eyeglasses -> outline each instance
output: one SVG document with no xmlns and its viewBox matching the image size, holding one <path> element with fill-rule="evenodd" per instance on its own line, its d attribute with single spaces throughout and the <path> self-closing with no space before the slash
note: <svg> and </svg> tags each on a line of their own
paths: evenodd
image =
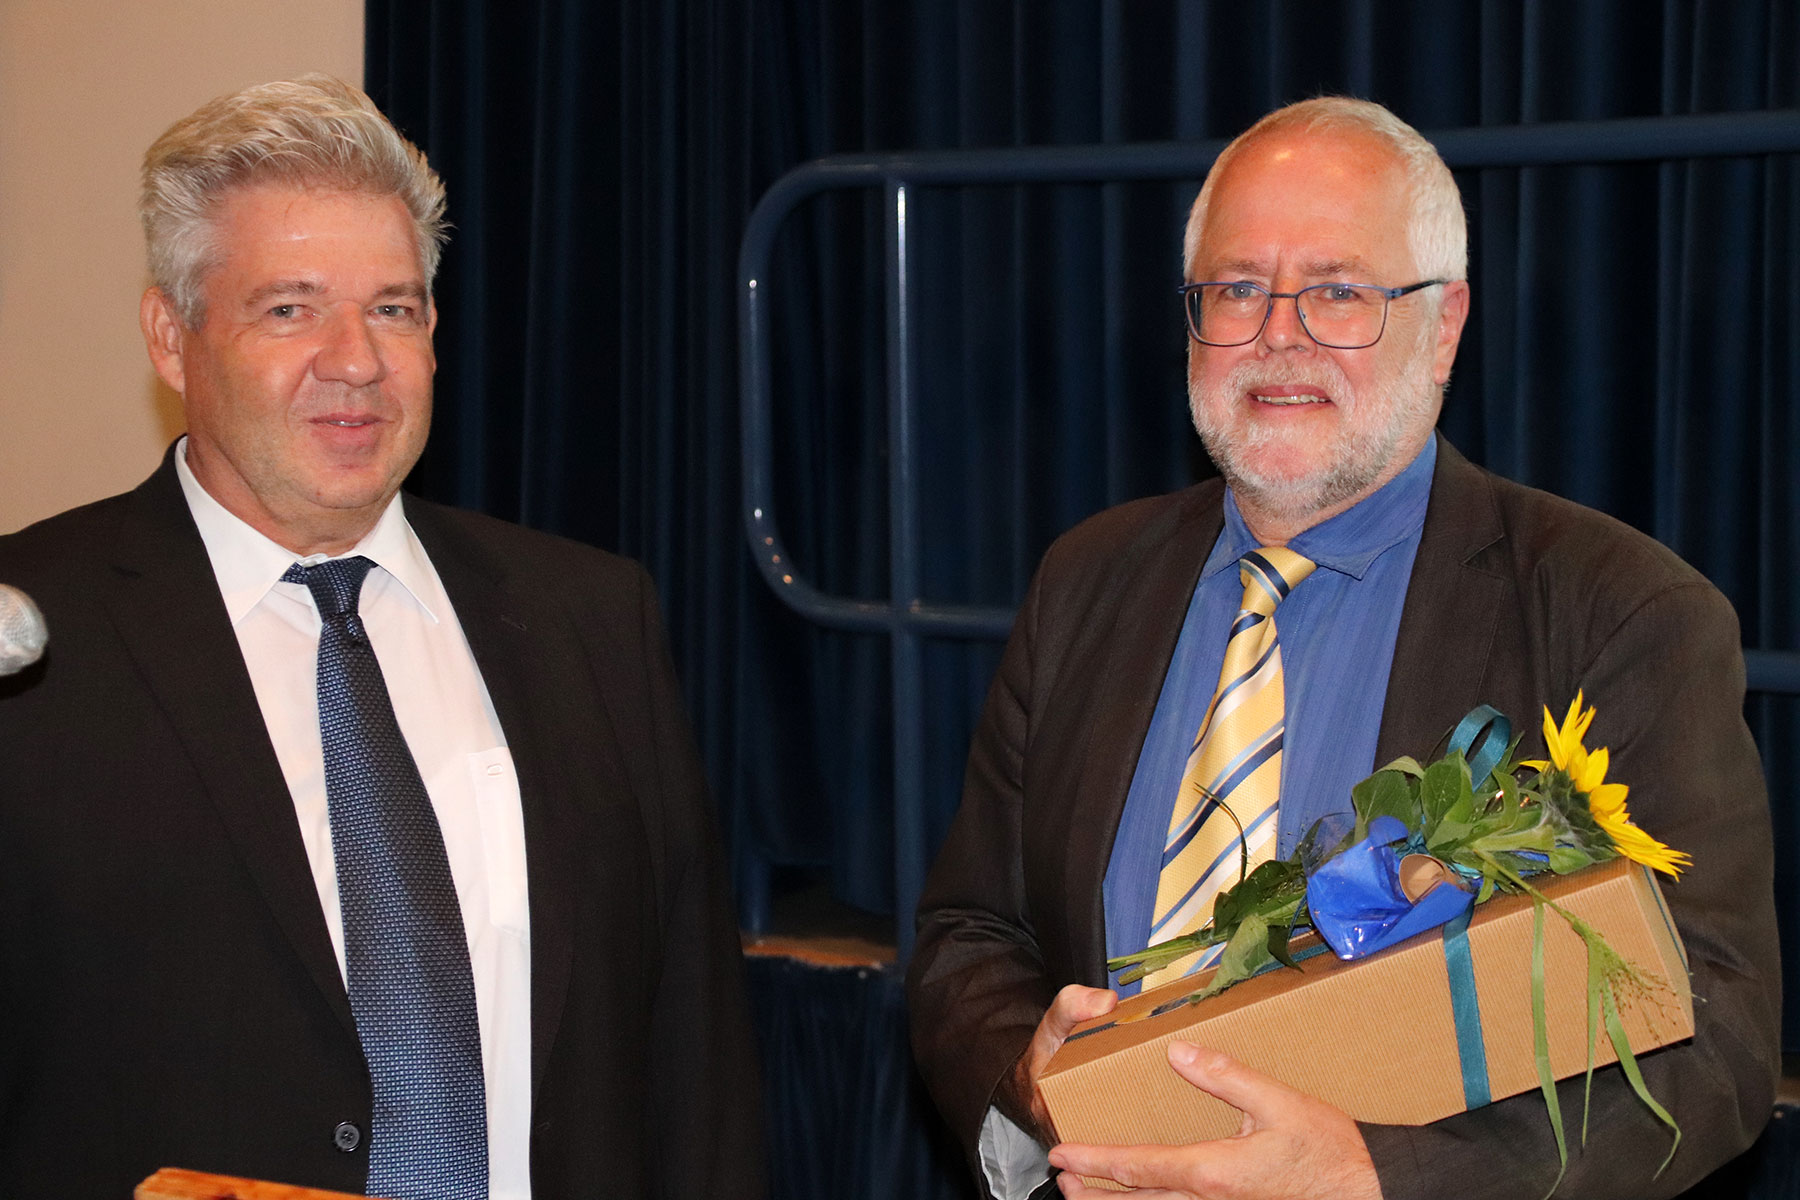
<svg viewBox="0 0 1800 1200">
<path fill-rule="evenodd" d="M 1394 288 L 1363 284 L 1327 283 L 1308 286 L 1295 292 L 1275 293 L 1254 282 L 1196 282 L 1181 285 L 1189 331 L 1194 340 L 1212 346 L 1226 347 L 1247 344 L 1263 333 L 1276 299 L 1294 298 L 1302 327 L 1319 346 L 1340 349 L 1361 349 L 1377 343 L 1384 331 L 1391 300 L 1449 281 L 1434 279 Z"/>
</svg>

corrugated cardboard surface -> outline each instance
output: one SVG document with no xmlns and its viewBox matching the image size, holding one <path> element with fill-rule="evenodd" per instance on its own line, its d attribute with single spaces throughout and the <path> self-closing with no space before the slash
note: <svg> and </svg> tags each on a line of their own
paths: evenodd
<svg viewBox="0 0 1800 1200">
<path fill-rule="evenodd" d="M 1436 930 L 1357 962 L 1346 963 L 1327 952 L 1241 983 L 1217 997 L 1152 1018 L 1151 1009 L 1201 986 L 1203 974 L 1124 1001 L 1110 1017 L 1084 1024 L 1055 1057 L 1039 1083 L 1062 1140 L 1098 1144 L 1185 1143 L 1231 1135 L 1241 1123 L 1238 1111 L 1188 1084 L 1166 1062 L 1166 1046 L 1177 1038 L 1210 1046 L 1369 1122 L 1423 1124 L 1464 1110 L 1465 1104 L 1441 934 Z M 1692 1000 L 1683 951 L 1650 872 L 1623 859 L 1568 876 L 1535 881 L 1542 892 L 1596 929 L 1653 984 L 1649 994 L 1620 996 L 1623 1021 L 1635 1054 L 1693 1036 Z M 1492 1098 L 1497 1099 L 1537 1088 L 1530 994 L 1533 916 L 1529 897 L 1500 896 L 1477 909 L 1468 929 Z M 1585 1071 L 1587 1048 L 1587 955 L 1584 943 L 1554 911 L 1544 918 L 1547 1015 L 1552 1070 L 1560 1078 Z M 1602 1030 L 1596 1045 L 1596 1065 L 1616 1059 Z"/>
</svg>

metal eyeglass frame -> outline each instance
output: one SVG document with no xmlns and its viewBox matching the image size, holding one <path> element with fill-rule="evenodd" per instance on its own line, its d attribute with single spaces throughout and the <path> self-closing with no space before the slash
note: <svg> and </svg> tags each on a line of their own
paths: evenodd
<svg viewBox="0 0 1800 1200">
<path fill-rule="evenodd" d="M 1296 300 L 1296 312 L 1302 328 L 1313 341 L 1321 347 L 1346 350 L 1367 348 L 1377 343 L 1385 331 L 1385 325 L 1392 300 L 1430 287 L 1449 283 L 1444 279 L 1431 279 L 1400 287 L 1385 287 L 1369 284 L 1353 284 L 1337 281 L 1311 285 L 1293 292 L 1277 293 L 1251 281 L 1201 281 L 1183 284 L 1178 287 L 1189 334 L 1198 343 L 1216 347 L 1229 347 L 1249 344 L 1261 336 L 1272 314 L 1274 302 L 1279 299 L 1290 298 Z M 1329 342 L 1318 337 L 1307 324 L 1304 312 L 1298 304 L 1299 297 L 1309 292 L 1345 286 L 1368 289 L 1385 295 L 1381 326 L 1371 340 L 1351 345 Z M 1200 289 L 1211 286 L 1251 287 L 1265 296 L 1264 317 L 1250 336 L 1230 342 L 1213 341 L 1200 337 L 1189 297 Z"/>
</svg>

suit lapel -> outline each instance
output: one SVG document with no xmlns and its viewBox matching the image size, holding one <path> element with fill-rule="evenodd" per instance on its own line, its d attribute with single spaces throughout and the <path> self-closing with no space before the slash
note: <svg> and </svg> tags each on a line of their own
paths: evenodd
<svg viewBox="0 0 1800 1200">
<path fill-rule="evenodd" d="M 408 496 L 405 500 L 407 518 L 426 549 L 452 603 L 505 734 L 519 783 L 526 841 L 530 924 L 532 1075 L 534 1096 L 559 1025 L 570 980 L 575 930 L 574 881 L 580 873 L 571 858 L 580 843 L 576 831 L 567 827 L 568 806 L 557 801 L 571 790 L 557 764 L 579 747 L 576 740 L 559 747 L 557 706 L 567 699 L 544 680 L 539 667 L 562 656 L 581 656 L 581 650 L 561 614 L 509 585 L 504 566 L 458 530 L 441 509 Z"/>
<path fill-rule="evenodd" d="M 354 1033 L 354 1022 L 299 831 L 295 812 L 208 558 L 178 485 L 171 452 L 160 469 L 134 493 L 112 561 L 118 581 L 106 597 L 110 618 L 179 739 L 249 871 L 301 962 L 347 1029 Z"/>
<path fill-rule="evenodd" d="M 1106 633 L 1090 653 L 1071 663 L 1069 670 L 1091 675 L 1098 683 L 1083 699 L 1087 731 L 1067 777 L 1075 790 L 1067 805 L 1071 825 L 1058 831 L 1064 842 L 1062 892 L 1076 965 L 1090 985 L 1105 985 L 1104 879 L 1133 776 L 1199 574 L 1222 526 L 1221 486 L 1213 482 L 1192 490 L 1173 514 L 1172 528 L 1154 533 L 1124 569 L 1113 590 L 1125 599 L 1104 623 Z"/>
<path fill-rule="evenodd" d="M 1484 550 L 1503 539 L 1504 530 L 1490 485 L 1482 473 L 1440 437 L 1432 493 L 1407 593 L 1390 673 L 1376 757 L 1378 767 L 1404 754 L 1424 759 L 1447 731 L 1468 711 L 1492 698 L 1487 693 L 1497 625 L 1508 589 L 1505 578 L 1479 565 Z M 1454 657 L 1447 661 L 1445 647 L 1456 647 Z"/>
</svg>

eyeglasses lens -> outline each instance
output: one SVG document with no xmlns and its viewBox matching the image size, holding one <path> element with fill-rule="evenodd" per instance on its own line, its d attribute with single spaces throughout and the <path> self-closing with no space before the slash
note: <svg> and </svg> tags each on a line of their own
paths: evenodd
<svg viewBox="0 0 1800 1200">
<path fill-rule="evenodd" d="M 1363 348 L 1378 340 L 1384 327 L 1388 298 L 1383 289 L 1367 285 L 1325 284 L 1304 288 L 1295 299 L 1307 332 L 1320 344 L 1335 348 Z M 1273 303 L 1267 290 L 1247 283 L 1220 283 L 1196 288 L 1186 294 L 1188 318 L 1195 336 L 1204 343 L 1223 346 L 1240 345 L 1254 340 L 1262 330 Z"/>
</svg>

